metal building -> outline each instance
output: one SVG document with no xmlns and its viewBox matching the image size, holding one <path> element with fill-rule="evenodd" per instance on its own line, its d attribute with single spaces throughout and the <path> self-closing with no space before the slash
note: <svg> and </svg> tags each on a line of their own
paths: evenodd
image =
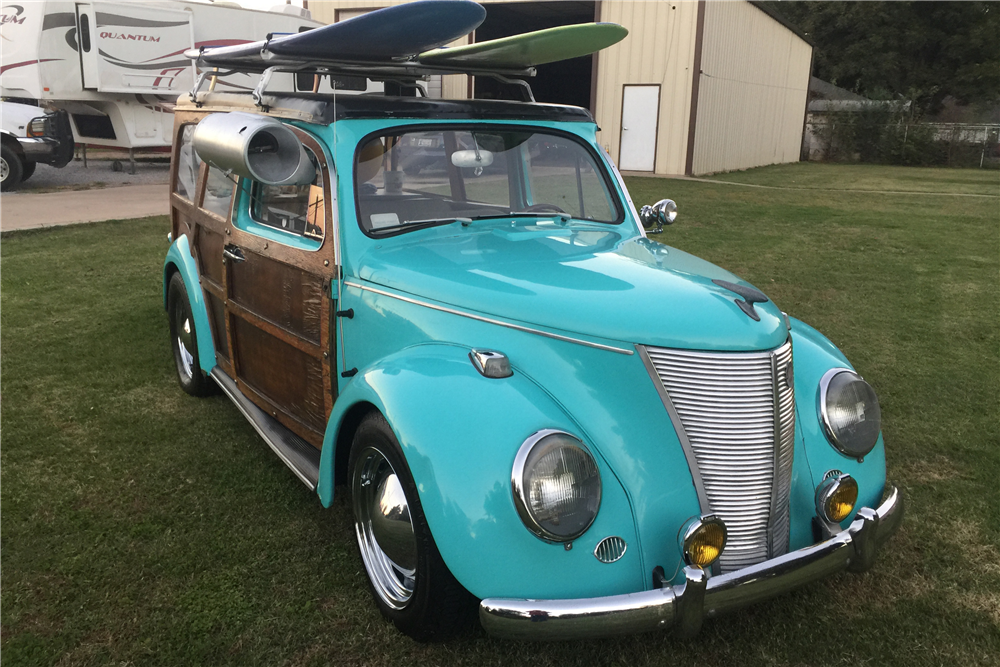
<svg viewBox="0 0 1000 667">
<path fill-rule="evenodd" d="M 577 104 L 591 109 L 601 129 L 599 139 L 623 171 L 697 175 L 800 160 L 813 47 L 800 33 L 761 4 L 745 1 L 612 0 L 519 2 L 508 0 L 479 0 L 487 9 L 487 19 L 473 35 L 455 44 L 492 39 L 539 29 L 593 20 L 621 23 L 631 33 L 624 41 L 593 56 L 539 67 L 532 85 L 537 101 Z M 508 97 L 519 99 L 516 92 L 485 78 L 450 75 L 431 79 L 428 94 L 447 98 Z M 309 0 L 313 18 L 328 24 L 406 0 Z"/>
</svg>

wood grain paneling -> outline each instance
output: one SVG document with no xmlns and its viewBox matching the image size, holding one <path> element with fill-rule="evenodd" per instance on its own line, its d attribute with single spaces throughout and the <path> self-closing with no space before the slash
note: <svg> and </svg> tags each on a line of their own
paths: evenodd
<svg viewBox="0 0 1000 667">
<path fill-rule="evenodd" d="M 233 328 L 236 345 L 240 378 L 272 403 L 313 429 L 320 431 L 324 428 L 326 415 L 324 396 L 323 370 L 321 361 L 272 336 L 238 317 L 232 317 L 229 322 Z"/>
<path fill-rule="evenodd" d="M 186 233 L 199 271 L 220 368 L 236 380 L 241 391 L 257 405 L 317 448 L 322 446 L 323 432 L 336 396 L 336 377 L 330 357 L 336 346 L 335 321 L 327 288 L 337 271 L 336 236 L 333 206 L 324 207 L 326 238 L 317 251 L 305 251 L 240 229 L 232 221 L 198 207 L 205 193 L 208 169 L 202 164 L 193 203 L 175 193 L 171 195 L 173 231 Z M 322 172 L 325 201 L 334 201 L 324 149 L 310 135 L 292 127 L 301 141 L 317 154 Z M 199 122 L 208 112 L 181 111 L 175 114 L 175 133 L 179 132 L 183 124 Z M 222 249 L 231 244 L 242 249 L 246 262 L 225 261 Z M 177 175 L 171 175 L 172 189 Z M 233 196 L 242 196 L 237 188 Z"/>
<path fill-rule="evenodd" d="M 211 280 L 220 286 L 223 284 L 223 275 L 222 254 L 225 238 L 223 234 L 207 228 L 203 225 L 198 234 L 196 243 L 199 268 L 201 275 Z"/>
<path fill-rule="evenodd" d="M 225 305 L 219 298 L 206 291 L 206 305 L 213 330 L 213 338 L 215 345 L 216 352 L 227 360 L 230 359 L 229 347 L 225 324 Z"/>
<path fill-rule="evenodd" d="M 317 345 L 321 344 L 321 314 L 323 298 L 322 280 L 319 276 L 307 273 L 295 267 L 268 259 L 244 249 L 246 261 L 231 263 L 228 288 L 230 300 L 242 307 Z"/>
</svg>

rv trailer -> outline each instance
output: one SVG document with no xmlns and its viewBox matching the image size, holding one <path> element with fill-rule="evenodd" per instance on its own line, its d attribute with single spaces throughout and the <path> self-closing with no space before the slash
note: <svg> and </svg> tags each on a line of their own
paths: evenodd
<svg viewBox="0 0 1000 667">
<path fill-rule="evenodd" d="M 207 46 L 230 46 L 252 42 L 270 34 L 297 33 L 323 25 L 311 19 L 308 10 L 284 4 L 271 11 L 245 10 L 234 3 L 216 4 L 168 0 L 139 3 L 42 1 L 3 4 L 0 19 L 0 34 L 4 43 L 0 78 L 0 96 L 36 100 L 43 107 L 68 111 L 76 143 L 131 148 L 170 146 L 174 102 L 180 94 L 191 90 L 199 73 L 183 52 Z M 276 92 L 313 91 L 313 77 L 276 72 L 267 86 Z M 258 77 L 238 72 L 216 78 L 210 85 L 217 92 L 245 92 L 253 89 Z M 329 83 L 324 81 L 318 92 L 330 92 Z"/>
</svg>

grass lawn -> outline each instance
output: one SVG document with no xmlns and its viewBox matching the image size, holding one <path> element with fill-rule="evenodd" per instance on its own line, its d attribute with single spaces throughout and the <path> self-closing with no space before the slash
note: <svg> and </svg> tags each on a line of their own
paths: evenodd
<svg viewBox="0 0 1000 667">
<path fill-rule="evenodd" d="M 967 194 L 982 194 L 1000 196 L 1000 171 L 985 169 L 915 168 L 911 167 L 876 165 L 842 165 L 810 162 L 775 165 L 757 169 L 712 175 L 705 178 L 730 182 L 778 187 L 911 192 L 941 192 Z"/>
<path fill-rule="evenodd" d="M 759 286 L 784 310 L 818 327 L 839 345 L 880 394 L 891 478 L 901 486 L 907 501 L 907 519 L 870 574 L 839 576 L 728 617 L 708 621 L 696 639 L 678 642 L 668 634 L 569 644 L 523 644 L 493 640 L 480 631 L 443 645 L 417 645 L 384 622 L 369 599 L 344 493 L 329 511 L 283 466 L 226 398 L 192 399 L 177 388 L 161 302 L 160 274 L 168 227 L 166 218 L 93 224 L 5 235 L 2 240 L 2 514 L 1 647 L 5 666 L 58 665 L 600 665 L 983 665 L 1000 663 L 1000 199 L 758 189 L 688 181 L 632 178 L 628 181 L 637 205 L 668 196 L 677 200 L 681 217 L 658 238 L 728 268 Z M 748 182 L 838 188 L 883 185 L 888 189 L 997 193 L 999 173 L 968 171 L 872 168 L 866 177 L 855 167 L 792 165 L 723 176 Z"/>
</svg>

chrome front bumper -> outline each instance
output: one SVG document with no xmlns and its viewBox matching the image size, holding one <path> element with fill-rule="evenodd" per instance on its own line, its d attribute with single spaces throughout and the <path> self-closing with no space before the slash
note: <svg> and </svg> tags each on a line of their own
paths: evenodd
<svg viewBox="0 0 1000 667">
<path fill-rule="evenodd" d="M 903 517 L 903 499 L 894 486 L 886 485 L 885 499 L 877 509 L 861 508 L 847 529 L 822 542 L 740 570 L 709 578 L 702 569 L 685 567 L 686 582 L 675 586 L 629 594 L 587 599 L 558 600 L 484 599 L 480 606 L 480 620 L 485 629 L 493 635 L 516 639 L 561 640 L 646 632 L 673 627 L 679 636 L 690 636 L 698 632 L 704 617 L 711 617 L 769 599 L 844 570 L 860 573 L 870 568 L 882 543 L 898 529 Z"/>
</svg>

